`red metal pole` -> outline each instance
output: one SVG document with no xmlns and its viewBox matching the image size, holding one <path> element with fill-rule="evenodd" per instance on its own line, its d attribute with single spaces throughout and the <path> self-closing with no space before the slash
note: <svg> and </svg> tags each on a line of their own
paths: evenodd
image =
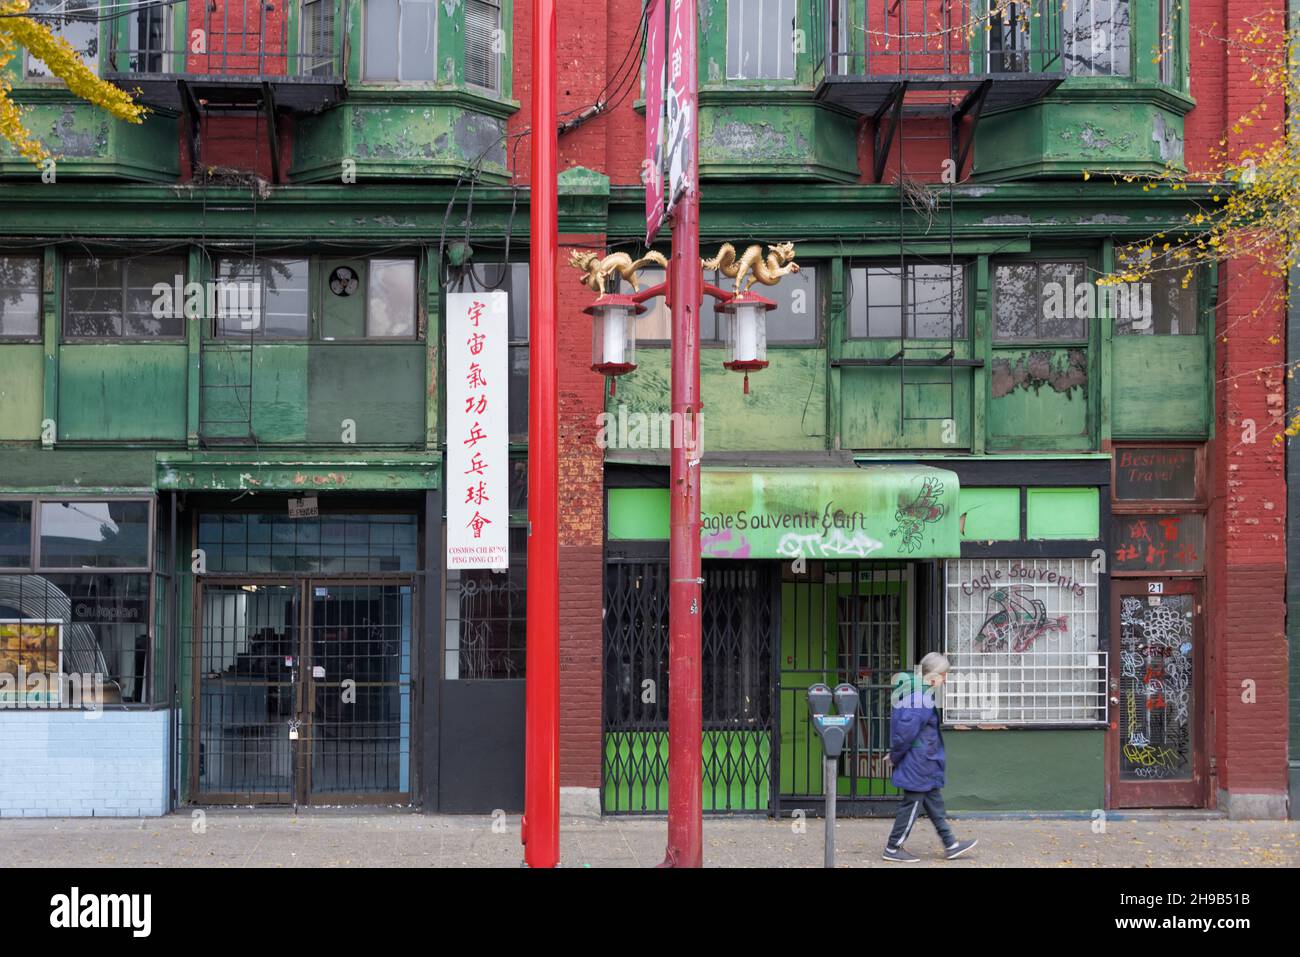
<svg viewBox="0 0 1300 957">
<path fill-rule="evenodd" d="M 668 844 L 664 864 L 675 867 L 702 867 L 702 711 L 701 636 L 702 605 L 700 532 L 700 462 L 689 458 L 686 444 L 698 449 L 697 442 L 673 444 L 670 475 L 669 746 Z M 671 289 L 672 327 L 671 398 L 673 415 L 698 439 L 700 403 L 700 314 L 703 279 L 700 265 L 697 121 L 698 84 L 696 0 L 682 0 L 682 65 L 689 116 L 690 179 L 685 194 L 676 203 L 672 228 Z"/>
<path fill-rule="evenodd" d="M 527 554 L 526 734 L 525 809 L 521 832 L 528 867 L 555 867 L 559 861 L 559 657 L 558 478 L 557 297 L 556 274 L 558 250 L 557 175 L 557 125 L 555 91 L 556 26 L 555 0 L 533 0 L 533 53 L 531 198 L 528 501 L 529 532 Z"/>
</svg>

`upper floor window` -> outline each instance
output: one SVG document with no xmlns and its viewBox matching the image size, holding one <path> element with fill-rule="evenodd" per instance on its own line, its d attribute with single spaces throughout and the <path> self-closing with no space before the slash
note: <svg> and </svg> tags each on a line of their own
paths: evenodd
<svg viewBox="0 0 1300 957">
<path fill-rule="evenodd" d="M 184 334 L 183 301 L 177 302 L 176 286 L 184 287 L 185 261 L 181 256 L 100 257 L 72 256 L 67 259 L 64 277 L 64 302 L 63 335 L 69 339 L 135 339 L 180 337 Z M 159 286 L 166 288 L 166 294 L 159 296 Z"/>
<path fill-rule="evenodd" d="M 335 5 L 333 0 L 304 0 L 302 11 L 302 43 L 303 57 L 302 72 L 310 75 L 328 76 L 333 74 Z"/>
<path fill-rule="evenodd" d="M 163 6 L 148 6 L 131 12 L 127 18 L 129 65 L 131 71 L 141 73 L 159 73 L 171 71 L 170 59 L 172 46 L 169 42 L 171 22 L 171 8 Z"/>
<path fill-rule="evenodd" d="M 808 345 L 817 343 L 820 332 L 819 317 L 818 270 L 815 264 L 802 265 L 799 274 L 784 275 L 775 286 L 756 285 L 752 290 L 774 301 L 777 305 L 766 314 L 766 345 Z M 640 344 L 665 344 L 671 340 L 672 316 L 664 298 L 658 297 L 646 303 L 647 311 L 636 318 L 636 335 Z M 706 345 L 722 345 L 725 329 L 718 316 L 714 299 L 706 294 L 703 299 L 700 315 L 701 342 Z M 642 289 L 663 282 L 665 278 L 663 269 L 647 268 L 638 273 Z M 732 290 L 732 282 L 720 272 L 704 274 L 705 280 L 728 291 Z M 631 293 L 631 287 L 620 281 L 619 293 Z"/>
<path fill-rule="evenodd" d="M 218 260 L 214 293 L 216 335 L 223 337 L 249 337 L 273 339 L 303 339 L 309 336 L 309 265 L 306 259 L 225 258 Z"/>
<path fill-rule="evenodd" d="M 1181 72 L 1179 60 L 1181 25 L 1182 0 L 1159 0 L 1160 20 L 1159 54 L 1160 82 L 1167 85 L 1181 85 Z"/>
<path fill-rule="evenodd" d="M 1129 0 L 1064 0 L 1063 55 L 1067 74 L 1071 76 L 1127 76 L 1130 71 L 1129 33 L 1130 29 Z"/>
<path fill-rule="evenodd" d="M 40 321 L 41 259 L 36 256 L 16 256 L 0 255 L 0 337 L 11 338 L 38 339 L 41 335 Z"/>
<path fill-rule="evenodd" d="M 899 266 L 853 266 L 850 270 L 848 313 L 848 337 L 852 339 L 885 338 L 945 339 L 966 337 L 966 312 L 965 267 L 960 264 L 908 264 L 905 283 Z"/>
<path fill-rule="evenodd" d="M 1088 337 L 1088 320 L 1096 308 L 1096 291 L 1103 288 L 1087 283 L 1086 263 L 1040 261 L 996 264 L 994 271 L 994 340 L 998 342 L 1043 341 L 1082 341 Z"/>
<path fill-rule="evenodd" d="M 795 28 L 796 0 L 727 0 L 727 78 L 732 79 L 793 79 L 795 75 Z"/>
<path fill-rule="evenodd" d="M 100 29 L 98 0 L 31 0 L 29 13 L 42 15 L 39 22 L 46 26 L 56 35 L 67 41 L 87 66 L 94 72 L 98 73 L 98 64 Z M 46 64 L 34 56 L 26 54 L 26 76 L 30 78 L 47 78 L 52 76 Z"/>
<path fill-rule="evenodd" d="M 433 81 L 437 79 L 437 0 L 365 0 L 363 80 L 410 82 Z"/>
<path fill-rule="evenodd" d="M 493 91 L 499 91 L 500 73 L 499 65 L 501 46 L 501 15 L 500 4 L 494 0 L 466 0 L 465 11 L 465 80 L 469 84 Z"/>
<path fill-rule="evenodd" d="M 1199 329 L 1197 299 L 1197 269 L 1185 262 L 1179 262 L 1169 253 L 1154 254 L 1149 248 L 1119 247 L 1116 258 L 1120 269 L 1137 263 L 1150 264 L 1148 270 L 1138 272 L 1138 279 L 1116 285 L 1115 302 L 1110 313 L 1114 318 L 1116 335 L 1196 335 Z"/>
</svg>

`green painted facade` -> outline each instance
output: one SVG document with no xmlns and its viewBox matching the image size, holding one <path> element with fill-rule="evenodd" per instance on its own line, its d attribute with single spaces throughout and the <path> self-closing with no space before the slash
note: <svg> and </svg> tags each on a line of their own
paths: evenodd
<svg viewBox="0 0 1300 957">
<path fill-rule="evenodd" d="M 1091 730 L 1007 730 L 991 731 L 946 731 L 947 783 L 944 789 L 945 805 L 952 811 L 1091 811 L 1104 807 L 1104 734 Z"/>
</svg>

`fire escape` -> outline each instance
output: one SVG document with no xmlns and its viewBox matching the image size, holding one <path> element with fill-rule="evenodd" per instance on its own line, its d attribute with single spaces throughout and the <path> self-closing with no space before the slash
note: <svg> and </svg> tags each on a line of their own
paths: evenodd
<svg viewBox="0 0 1300 957">
<path fill-rule="evenodd" d="M 901 318 L 898 349 L 891 357 L 838 359 L 836 365 L 889 367 L 899 369 L 901 431 L 911 422 L 955 420 L 956 368 L 980 365 L 980 360 L 962 356 L 956 317 L 965 314 L 966 285 L 955 250 L 955 187 L 963 180 L 981 114 L 1031 103 L 1049 94 L 1063 80 L 1061 0 L 822 0 L 814 5 L 815 78 L 817 99 L 854 111 L 869 124 L 872 138 L 871 179 L 881 184 L 893 157 L 898 194 L 898 273 Z M 934 185 L 933 148 L 922 150 L 930 168 L 917 175 L 907 148 L 926 140 L 946 140 L 947 175 Z M 948 303 L 945 332 L 931 323 L 923 335 L 914 317 L 926 299 Z M 931 250 L 944 232 L 947 255 L 921 254 L 914 251 L 921 243 Z M 946 274 L 946 294 L 933 279 L 915 280 L 927 270 L 930 277 Z"/>
<path fill-rule="evenodd" d="M 205 252 L 205 280 L 215 280 L 216 261 L 208 249 L 208 186 L 231 187 L 220 194 L 220 212 L 229 221 L 246 221 L 250 227 L 239 235 L 238 252 L 249 257 L 241 276 L 256 283 L 272 275 L 258 259 L 258 203 L 268 195 L 266 185 L 257 174 L 262 149 L 267 151 L 273 184 L 285 182 L 281 163 L 281 116 L 287 114 L 315 113 L 339 101 L 345 94 L 335 23 L 339 0 L 189 0 L 188 4 L 145 6 L 132 14 L 124 43 L 109 50 L 107 79 L 137 94 L 144 104 L 180 114 L 196 183 L 202 186 L 203 209 L 195 240 Z M 253 390 L 261 305 L 246 335 L 232 334 L 219 315 L 209 316 L 202 338 L 200 372 L 200 438 L 203 444 L 257 444 L 253 418 Z M 210 117 L 242 117 L 253 121 L 254 147 L 246 170 L 211 170 L 202 162 L 202 140 Z"/>
</svg>

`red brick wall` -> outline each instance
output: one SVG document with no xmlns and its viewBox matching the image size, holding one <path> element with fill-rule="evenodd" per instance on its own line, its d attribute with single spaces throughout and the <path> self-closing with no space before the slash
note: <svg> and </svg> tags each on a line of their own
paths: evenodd
<svg viewBox="0 0 1300 957">
<path fill-rule="evenodd" d="M 1214 711 L 1213 742 L 1218 768 L 1218 787 L 1233 793 L 1284 793 L 1286 788 L 1287 650 L 1285 635 L 1285 580 L 1286 496 L 1283 446 L 1272 444 L 1285 419 L 1285 317 L 1280 298 L 1281 280 L 1266 276 L 1256 263 L 1239 261 L 1221 267 L 1216 330 L 1216 437 L 1210 448 L 1212 501 L 1209 591 L 1207 605 L 1214 659 L 1210 682 Z M 1202 169 L 1222 138 L 1234 152 L 1268 137 L 1282 114 L 1282 102 L 1275 100 L 1266 120 L 1234 133 L 1234 122 L 1261 101 L 1262 90 L 1250 79 L 1252 70 L 1216 40 L 1199 41 L 1198 34 L 1231 38 L 1245 16 L 1260 17 L 1272 11 L 1277 29 L 1282 30 L 1281 1 L 1216 0 L 1192 5 L 1192 92 L 1198 104 L 1187 119 L 1188 163 Z M 1254 683 L 1255 703 L 1242 701 L 1246 680 Z M 1251 423 L 1257 433 L 1253 443 L 1246 441 Z"/>
</svg>

